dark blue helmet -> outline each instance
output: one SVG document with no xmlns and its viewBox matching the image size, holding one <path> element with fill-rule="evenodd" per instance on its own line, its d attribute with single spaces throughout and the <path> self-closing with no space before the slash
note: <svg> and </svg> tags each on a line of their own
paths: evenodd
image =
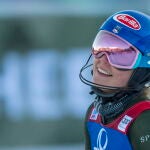
<svg viewBox="0 0 150 150">
<path fill-rule="evenodd" d="M 100 26 L 99 30 L 104 30 L 112 33 L 113 34 L 118 36 L 126 41 L 138 49 L 142 54 L 142 58 L 138 67 L 134 70 L 133 74 L 130 79 L 128 85 L 128 87 L 120 87 L 122 88 L 114 87 L 110 87 L 96 84 L 86 79 L 82 74 L 82 72 L 92 65 L 88 65 L 89 59 L 87 62 L 81 69 L 80 72 L 80 77 L 81 81 L 93 87 L 95 87 L 99 89 L 110 89 L 114 90 L 119 89 L 123 89 L 125 88 L 127 90 L 131 89 L 136 90 L 142 90 L 144 86 L 145 87 L 149 87 L 150 85 L 150 16 L 147 15 L 141 12 L 140 12 L 133 10 L 126 10 L 115 13 L 111 16 Z"/>
<path fill-rule="evenodd" d="M 150 55 L 150 16 L 140 12 L 132 10 L 124 10 L 126 11 L 121 11 L 109 17 L 103 24 L 100 28 L 100 30 L 105 30 L 117 35 L 124 39 L 137 48 L 143 55 L 148 56 Z"/>
</svg>

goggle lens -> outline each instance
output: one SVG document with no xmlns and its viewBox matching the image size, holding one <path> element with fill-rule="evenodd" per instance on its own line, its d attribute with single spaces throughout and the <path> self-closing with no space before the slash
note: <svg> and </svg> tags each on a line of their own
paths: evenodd
<svg viewBox="0 0 150 150">
<path fill-rule="evenodd" d="M 103 57 L 101 56 L 105 54 L 107 56 L 108 60 L 111 65 L 116 67 L 119 68 L 132 69 L 136 63 L 136 62 L 139 58 L 139 54 L 140 55 L 142 54 L 135 48 L 133 46 L 122 39 L 116 36 L 111 33 L 101 30 L 97 35 L 94 41 L 93 46 L 92 52 L 95 57 L 98 58 Z"/>
</svg>

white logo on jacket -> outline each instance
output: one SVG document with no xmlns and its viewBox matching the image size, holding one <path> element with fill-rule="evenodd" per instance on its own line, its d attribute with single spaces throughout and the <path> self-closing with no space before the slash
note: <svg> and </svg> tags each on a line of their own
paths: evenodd
<svg viewBox="0 0 150 150">
<path fill-rule="evenodd" d="M 99 113 L 97 112 L 95 108 L 92 110 L 91 116 L 90 114 L 90 119 L 93 120 L 97 120 L 98 116 Z"/>
<path fill-rule="evenodd" d="M 131 121 L 132 121 L 133 118 L 127 115 L 126 114 L 120 122 L 118 126 L 118 129 L 124 132 L 126 131 L 126 129 Z"/>
<path fill-rule="evenodd" d="M 94 147 L 94 150 L 106 150 L 107 144 L 108 146 L 108 138 L 106 130 L 103 128 L 99 131 L 97 139 L 97 147 Z M 104 138 L 105 136 L 104 140 L 105 138 L 105 141 L 103 145 L 102 146 L 101 140 L 102 142 L 102 134 Z"/>
</svg>

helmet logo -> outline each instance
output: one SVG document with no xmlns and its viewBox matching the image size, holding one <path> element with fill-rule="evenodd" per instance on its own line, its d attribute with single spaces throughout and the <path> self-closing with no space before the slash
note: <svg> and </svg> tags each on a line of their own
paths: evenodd
<svg viewBox="0 0 150 150">
<path fill-rule="evenodd" d="M 141 27 L 140 23 L 133 17 L 127 14 L 118 14 L 114 16 L 113 19 L 122 24 L 126 26 L 135 30 L 139 30 Z"/>
</svg>

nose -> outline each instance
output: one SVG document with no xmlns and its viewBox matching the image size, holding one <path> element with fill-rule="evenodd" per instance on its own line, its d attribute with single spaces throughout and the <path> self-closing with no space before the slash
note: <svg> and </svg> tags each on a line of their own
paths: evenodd
<svg viewBox="0 0 150 150">
<path fill-rule="evenodd" d="M 108 57 L 107 59 L 107 55 L 108 54 L 104 53 L 100 56 L 102 57 L 99 57 L 100 62 L 105 64 L 109 64 Z"/>
</svg>

